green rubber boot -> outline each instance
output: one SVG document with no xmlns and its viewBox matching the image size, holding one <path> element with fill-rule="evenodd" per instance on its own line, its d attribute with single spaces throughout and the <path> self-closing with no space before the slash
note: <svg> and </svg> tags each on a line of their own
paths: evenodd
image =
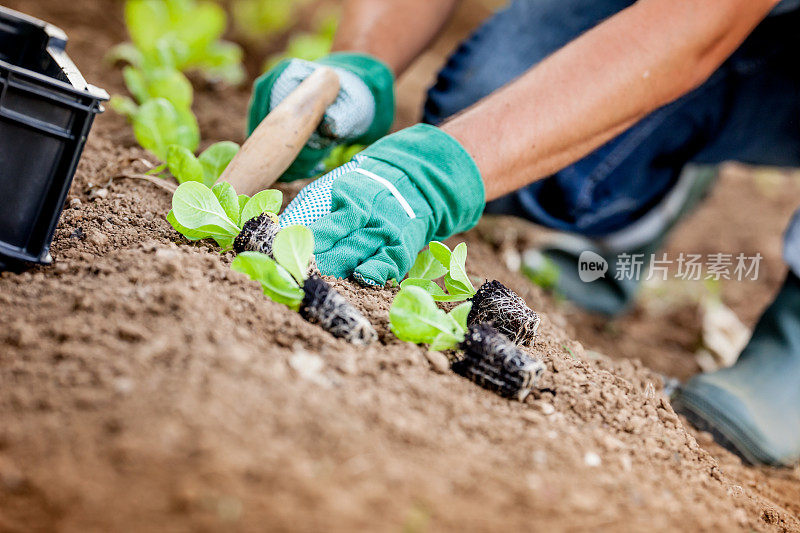
<svg viewBox="0 0 800 533">
<path fill-rule="evenodd" d="M 751 463 L 779 466 L 790 466 L 800 461 L 800 280 L 790 272 L 778 296 L 761 317 L 749 342 L 734 365 L 711 373 L 698 375 L 689 380 L 685 386 L 677 391 L 673 400 L 675 410 L 684 414 L 699 429 L 711 432 L 719 443 Z"/>
<path fill-rule="evenodd" d="M 699 204 L 714 184 L 718 175 L 717 166 L 687 165 L 676 184 L 663 200 L 630 226 L 601 239 L 593 240 L 573 235 L 562 234 L 550 245 L 539 250 L 528 250 L 523 257 L 523 271 L 536 283 L 560 295 L 586 310 L 610 316 L 622 314 L 632 306 L 652 255 L 662 246 L 669 232 L 681 218 Z M 608 268 L 604 276 L 593 279 L 581 275 L 580 260 L 585 259 L 587 251 L 592 253 L 587 255 L 605 263 Z M 630 255 L 640 254 L 644 259 L 640 274 L 631 277 Z"/>
</svg>

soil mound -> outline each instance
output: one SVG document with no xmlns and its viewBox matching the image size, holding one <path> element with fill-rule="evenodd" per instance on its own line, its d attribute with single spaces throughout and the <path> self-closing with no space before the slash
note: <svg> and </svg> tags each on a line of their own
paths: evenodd
<svg viewBox="0 0 800 533">
<path fill-rule="evenodd" d="M 501 280 L 543 317 L 535 345 L 524 348 L 547 364 L 539 389 L 523 403 L 501 399 L 451 372 L 442 356 L 398 340 L 388 331 L 388 311 L 394 289 L 363 290 L 346 281 L 327 278 L 373 322 L 380 342 L 359 348 L 337 339 L 263 296 L 257 284 L 230 270 L 231 254 L 219 254 L 210 244 L 185 242 L 165 220 L 171 196 L 149 183 L 118 176 L 141 170 L 145 153 L 134 147 L 125 121 L 109 112 L 100 117 L 89 141 L 54 240 L 52 267 L 0 275 L 0 530 L 357 530 L 611 529 L 616 530 L 800 530 L 796 511 L 783 506 L 789 496 L 759 493 L 757 480 L 750 486 L 730 477 L 685 428 L 663 395 L 660 377 L 636 360 L 613 360 L 589 351 L 567 333 L 565 316 L 539 290 L 498 262 L 496 252 L 475 231 L 465 237 L 470 243 L 470 275 Z M 118 2 L 14 0 L 9 5 L 63 27 L 70 37 L 70 53 L 92 82 L 119 92 L 119 73 L 101 62 L 104 51 L 123 36 Z M 248 91 L 207 87 L 198 94 L 195 110 L 207 141 L 240 138 Z M 298 184 L 285 187 L 287 200 Z"/>
</svg>

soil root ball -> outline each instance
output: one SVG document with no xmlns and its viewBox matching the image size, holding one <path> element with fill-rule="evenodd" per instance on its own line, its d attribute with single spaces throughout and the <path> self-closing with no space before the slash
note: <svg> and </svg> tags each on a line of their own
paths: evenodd
<svg viewBox="0 0 800 533">
<path fill-rule="evenodd" d="M 239 235 L 235 238 L 233 247 L 236 254 L 246 251 L 254 251 L 263 253 L 272 257 L 272 245 L 275 235 L 279 232 L 280 228 L 266 212 L 245 222 Z"/>
<path fill-rule="evenodd" d="M 494 280 L 485 282 L 471 299 L 472 307 L 468 315 L 467 322 L 470 326 L 489 322 L 498 331 L 515 343 L 521 345 L 532 345 L 535 340 L 541 319 L 538 314 L 528 307 L 522 298 L 498 281 Z"/>
<path fill-rule="evenodd" d="M 274 259 L 272 251 L 273 240 L 281 228 L 272 218 L 268 213 L 262 213 L 262 214 L 249 220 L 244 223 L 241 231 L 234 241 L 233 248 L 236 254 L 246 251 L 253 251 L 263 253 Z M 308 275 L 320 275 L 314 259 L 312 256 L 309 267 Z"/>
<path fill-rule="evenodd" d="M 527 354 L 491 325 L 485 323 L 470 326 L 461 347 L 464 351 L 464 358 L 452 365 L 452 369 L 457 373 L 471 380 L 479 385 L 504 397 L 514 398 L 522 402 L 536 384 L 537 380 L 544 370 L 544 365 Z"/>
<path fill-rule="evenodd" d="M 312 275 L 305 282 L 303 288 L 305 294 L 299 310 L 301 316 L 311 323 L 319 325 L 336 337 L 344 339 L 356 345 L 367 345 L 377 340 L 377 334 L 371 324 L 353 305 L 321 278 Z"/>
</svg>

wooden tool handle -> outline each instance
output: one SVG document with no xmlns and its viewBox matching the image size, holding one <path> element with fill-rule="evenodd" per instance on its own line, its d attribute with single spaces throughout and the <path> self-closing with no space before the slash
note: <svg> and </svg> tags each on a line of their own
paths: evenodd
<svg viewBox="0 0 800 533">
<path fill-rule="evenodd" d="M 252 195 L 271 186 L 293 162 L 312 134 L 319 125 L 328 106 L 334 102 L 339 92 L 339 82 L 337 74 L 329 68 L 320 68 L 315 71 L 269 113 L 256 128 L 221 175 L 218 181 L 228 181 L 238 193 Z"/>
</svg>

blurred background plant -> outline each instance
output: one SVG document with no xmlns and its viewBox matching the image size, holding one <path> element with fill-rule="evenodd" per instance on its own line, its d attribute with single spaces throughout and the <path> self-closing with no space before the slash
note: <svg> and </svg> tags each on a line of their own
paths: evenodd
<svg viewBox="0 0 800 533">
<path fill-rule="evenodd" d="M 339 19 L 339 10 L 332 8 L 318 9 L 313 17 L 311 31 L 297 31 L 291 34 L 284 51 L 272 54 L 265 60 L 262 70 L 267 71 L 280 61 L 287 58 L 297 58 L 311 61 L 319 59 L 326 55 L 330 52 Z"/>
<path fill-rule="evenodd" d="M 297 18 L 298 7 L 307 4 L 309 0 L 233 0 L 231 8 L 236 29 L 247 39 L 257 41 L 262 39 L 266 36 L 271 36 L 283 33 L 293 26 Z"/>
<path fill-rule="evenodd" d="M 106 59 L 113 63 L 124 63 L 123 78 L 130 96 L 114 95 L 109 106 L 129 119 L 138 143 L 164 163 L 171 145 L 179 145 L 191 153 L 197 150 L 200 139 L 197 121 L 192 111 L 193 87 L 185 73 L 193 71 L 209 82 L 239 85 L 247 78 L 245 58 L 253 76 L 270 69 L 282 59 L 297 58 L 314 61 L 330 52 L 340 13 L 338 0 L 125 0 L 124 19 L 131 40 L 112 47 Z M 344 146 L 336 149 L 326 161 L 326 168 L 331 169 L 344 163 L 363 146 Z M 226 33 L 241 44 L 221 39 Z M 230 28 L 228 14 L 232 15 Z M 155 171 L 164 169 L 162 164 Z"/>
<path fill-rule="evenodd" d="M 198 71 L 208 80 L 224 82 L 235 85 L 241 83 L 246 76 L 242 65 L 242 49 L 238 44 L 220 39 L 227 28 L 227 13 L 218 3 L 211 1 L 181 0 L 127 0 L 124 9 L 124 18 L 131 41 L 115 46 L 109 53 L 109 60 L 122 60 L 137 68 L 148 71 L 157 68 L 171 68 L 181 72 Z"/>
</svg>

